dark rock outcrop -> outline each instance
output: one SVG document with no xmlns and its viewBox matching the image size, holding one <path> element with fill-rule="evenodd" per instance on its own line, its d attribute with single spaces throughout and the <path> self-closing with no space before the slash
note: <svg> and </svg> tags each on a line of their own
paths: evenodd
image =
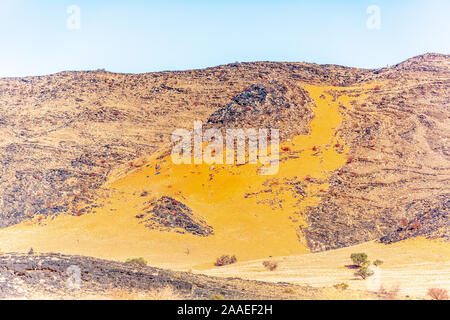
<svg viewBox="0 0 450 320">
<path fill-rule="evenodd" d="M 146 214 L 136 217 L 148 227 L 152 229 L 158 229 L 162 231 L 172 231 L 180 233 L 189 233 L 200 236 L 207 236 L 213 234 L 213 228 L 200 218 L 193 213 L 191 209 L 181 202 L 173 198 L 167 196 L 163 196 L 152 204 L 153 208 L 147 211 Z"/>
</svg>

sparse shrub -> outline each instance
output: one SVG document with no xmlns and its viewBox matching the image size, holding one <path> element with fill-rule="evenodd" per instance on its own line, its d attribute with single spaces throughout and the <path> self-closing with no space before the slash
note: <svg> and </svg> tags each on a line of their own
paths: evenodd
<svg viewBox="0 0 450 320">
<path fill-rule="evenodd" d="M 125 263 L 131 264 L 135 265 L 140 266 L 142 267 L 147 265 L 147 261 L 141 257 L 137 258 L 131 258 L 126 260 Z"/>
<path fill-rule="evenodd" d="M 343 283 L 340 283 L 333 285 L 333 287 L 339 290 L 345 290 L 350 286 L 346 283 L 342 282 Z"/>
<path fill-rule="evenodd" d="M 401 228 L 406 228 L 408 224 L 408 220 L 403 218 L 404 219 L 400 219 L 400 222 Z"/>
<path fill-rule="evenodd" d="M 373 263 L 373 265 L 378 266 L 382 265 L 384 262 L 382 260 L 376 259 Z"/>
<path fill-rule="evenodd" d="M 224 300 L 224 299 L 223 295 L 219 294 L 215 294 L 211 296 L 211 300 Z"/>
<path fill-rule="evenodd" d="M 448 291 L 446 289 L 438 288 L 430 288 L 427 293 L 432 299 L 437 300 L 447 300 L 449 299 L 448 295 Z"/>
<path fill-rule="evenodd" d="M 410 224 L 410 229 L 413 230 L 419 230 L 421 227 L 422 226 L 420 222 L 418 221 L 416 221 Z"/>
<path fill-rule="evenodd" d="M 285 287 L 287 288 L 283 289 L 283 293 L 290 294 L 296 294 L 297 292 L 291 287 Z"/>
<path fill-rule="evenodd" d="M 350 257 L 354 264 L 360 267 L 361 267 L 368 264 L 369 261 L 367 259 L 368 257 L 366 253 L 352 253 Z"/>
<path fill-rule="evenodd" d="M 148 191 L 143 191 L 140 195 L 141 197 L 145 197 L 148 196 L 149 192 L 148 194 Z"/>
<path fill-rule="evenodd" d="M 363 280 L 373 275 L 375 273 L 366 266 L 362 266 L 357 272 L 353 275 L 361 277 Z"/>
<path fill-rule="evenodd" d="M 400 290 L 400 287 L 397 285 L 390 288 L 392 289 L 387 289 L 382 285 L 381 285 L 377 293 L 377 294 L 380 298 L 390 300 L 394 300 L 398 298 L 398 294 Z"/>
<path fill-rule="evenodd" d="M 262 263 L 264 267 L 270 271 L 274 271 L 278 266 L 278 263 L 273 261 L 263 261 L 263 263 Z"/>
<path fill-rule="evenodd" d="M 215 266 L 222 266 L 232 264 L 237 262 L 237 259 L 235 255 L 231 256 L 227 255 L 222 255 L 221 257 L 217 258 L 216 263 L 215 261 Z"/>
</svg>

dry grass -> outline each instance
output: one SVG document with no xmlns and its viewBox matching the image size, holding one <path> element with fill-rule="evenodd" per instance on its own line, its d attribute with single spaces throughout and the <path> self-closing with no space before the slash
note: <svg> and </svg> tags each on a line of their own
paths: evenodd
<svg viewBox="0 0 450 320">
<path fill-rule="evenodd" d="M 448 288 L 450 284 L 450 265 L 447 258 L 450 254 L 450 244 L 441 241 L 419 238 L 388 245 L 372 242 L 341 249 L 309 254 L 285 257 L 276 257 L 280 262 L 276 272 L 261 272 L 261 260 L 243 261 L 236 265 L 227 266 L 203 271 L 206 275 L 226 277 L 238 276 L 244 279 L 273 282 L 288 282 L 294 284 L 308 284 L 314 288 L 327 287 L 331 290 L 326 292 L 327 296 L 341 299 L 345 296 L 354 299 L 371 295 L 371 299 L 376 298 L 392 299 L 395 292 L 395 287 L 399 287 L 398 294 L 398 299 L 423 299 L 430 287 L 439 286 L 443 288 Z M 367 293 L 367 281 L 377 282 L 376 278 L 369 278 L 369 280 L 356 280 L 353 274 L 354 270 L 343 267 L 348 261 L 348 257 L 353 252 L 366 252 L 368 256 L 379 257 L 384 263 L 380 272 L 380 281 L 384 287 L 379 296 L 374 292 Z M 344 291 L 337 290 L 332 286 L 342 282 L 349 284 L 349 288 Z M 307 270 L 307 272 L 300 272 L 300 270 Z"/>
<path fill-rule="evenodd" d="M 109 294 L 108 298 L 114 300 L 182 300 L 187 298 L 186 296 L 174 290 L 174 288 L 168 286 L 160 289 L 156 289 L 148 291 L 130 291 L 122 290 L 118 289 L 113 291 Z"/>
<path fill-rule="evenodd" d="M 344 290 L 348 289 L 349 285 L 347 283 L 341 282 L 343 283 L 338 283 L 332 286 L 335 288 L 339 290 Z"/>
<path fill-rule="evenodd" d="M 395 285 L 389 289 L 385 288 L 382 284 L 377 292 L 377 296 L 382 299 L 387 300 L 397 300 L 398 298 L 398 294 L 400 290 L 400 287 L 397 285 Z"/>
<path fill-rule="evenodd" d="M 262 263 L 265 268 L 270 271 L 274 271 L 278 267 L 278 263 L 274 261 L 263 261 L 263 263 Z"/>
<path fill-rule="evenodd" d="M 297 294 L 296 290 L 295 289 L 291 287 L 288 287 L 284 289 L 283 292 L 284 293 L 294 295 L 292 294 Z"/>
</svg>

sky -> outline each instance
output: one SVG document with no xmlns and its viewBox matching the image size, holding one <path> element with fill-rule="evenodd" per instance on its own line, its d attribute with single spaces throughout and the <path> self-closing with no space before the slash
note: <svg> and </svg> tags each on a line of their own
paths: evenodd
<svg viewBox="0 0 450 320">
<path fill-rule="evenodd" d="M 105 69 L 112 72 L 137 73 L 170 70 L 181 70 L 202 68 L 236 62 L 259 61 L 289 61 L 334 64 L 366 68 L 377 68 L 398 63 L 408 58 L 428 52 L 450 53 L 450 1 L 446 0 L 346 0 L 301 1 L 287 0 L 270 1 L 266 0 L 225 0 L 160 1 L 142 0 L 0 0 L 0 77 L 42 75 L 68 70 L 88 70 Z"/>
</svg>

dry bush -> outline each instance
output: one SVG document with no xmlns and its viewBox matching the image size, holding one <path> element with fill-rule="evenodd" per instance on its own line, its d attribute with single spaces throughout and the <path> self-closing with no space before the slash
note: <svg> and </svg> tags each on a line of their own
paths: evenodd
<svg viewBox="0 0 450 320">
<path fill-rule="evenodd" d="M 438 288 L 430 288 L 427 293 L 432 299 L 437 300 L 447 300 L 449 299 L 448 295 L 448 291 L 446 289 Z"/>
<path fill-rule="evenodd" d="M 237 262 L 237 259 L 235 255 L 231 256 L 227 255 L 222 255 L 221 257 L 217 258 L 216 263 L 215 261 L 215 266 L 220 266 L 229 265 Z"/>
<path fill-rule="evenodd" d="M 147 261 L 141 257 L 137 258 L 126 259 L 125 263 L 130 264 L 132 264 L 138 266 L 143 267 L 147 265 Z"/>
<path fill-rule="evenodd" d="M 264 267 L 270 271 L 274 271 L 278 267 L 278 263 L 273 261 L 270 261 L 266 260 L 268 261 L 263 261 L 263 263 L 262 263 Z"/>
<path fill-rule="evenodd" d="M 400 290 L 400 288 L 398 285 L 394 286 L 390 289 L 386 289 L 382 284 L 377 292 L 378 297 L 388 300 L 394 300 L 398 299 L 398 294 Z"/>
<path fill-rule="evenodd" d="M 333 287 L 339 290 L 345 290 L 350 286 L 346 283 L 342 282 L 343 283 L 340 283 L 333 285 Z"/>
<path fill-rule="evenodd" d="M 283 289 L 283 293 L 290 294 L 295 294 L 297 293 L 295 289 L 291 287 L 286 287 L 288 288 Z"/>
</svg>

